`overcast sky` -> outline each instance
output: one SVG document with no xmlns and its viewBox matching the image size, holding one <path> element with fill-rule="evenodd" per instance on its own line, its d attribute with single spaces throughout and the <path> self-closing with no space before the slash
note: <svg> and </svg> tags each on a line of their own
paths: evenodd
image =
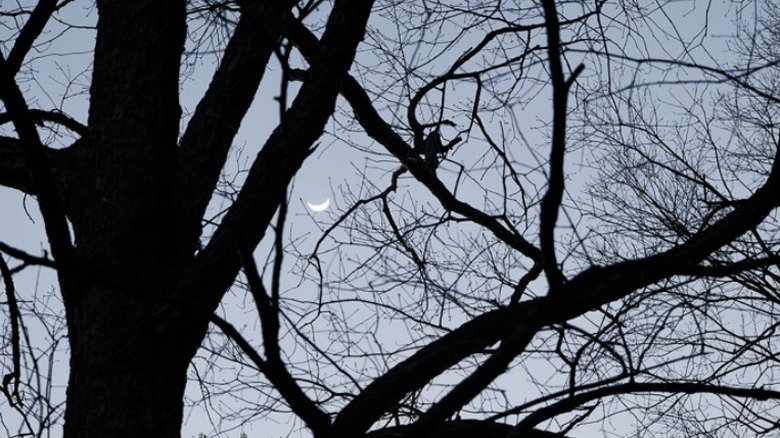
<svg viewBox="0 0 780 438">
<path fill-rule="evenodd" d="M 342 198 L 345 192 L 367 196 L 388 186 L 391 171 L 398 166 L 361 134 L 341 135 L 324 134 L 316 152 L 304 165 L 291 187 L 286 238 L 303 254 L 311 253 L 322 231 L 350 206 L 350 199 Z M 61 34 L 62 24 L 53 22 L 44 37 L 52 40 L 20 75 L 23 90 L 32 107 L 47 109 L 59 108 L 86 125 L 90 51 L 95 37 L 89 29 L 72 28 Z M 736 10 L 731 1 L 715 0 L 703 11 L 704 2 L 690 0 L 668 5 L 668 20 L 679 24 L 679 31 L 695 34 L 702 29 L 705 16 L 709 21 L 709 30 L 694 54 L 702 63 L 730 56 L 726 44 L 734 35 Z M 239 184 L 242 177 L 239 170 L 246 169 L 277 120 L 278 108 L 273 98 L 279 94 L 277 67 L 267 78 L 237 137 L 227 177 Z M 47 247 L 35 201 L 9 189 L 0 188 L 0 241 L 34 254 L 43 254 Z M 285 424 L 287 416 L 282 413 L 256 419 L 243 427 L 238 419 L 228 419 L 222 424 L 215 418 L 208 419 L 201 407 L 186 411 L 182 436 L 188 438 L 202 432 L 213 434 L 212 425 L 232 429 L 225 437 L 238 437 L 243 430 L 251 437 L 280 437 L 300 432 L 301 423 Z M 52 272 L 46 269 L 29 268 L 15 277 L 19 296 L 26 301 L 27 308 L 46 309 L 55 316 L 62 313 Z M 185 112 L 193 110 L 208 81 L 217 59 L 213 57 L 195 58 L 185 57 L 181 102 Z M 283 289 L 292 294 L 318 294 L 317 286 L 310 279 L 314 276 L 313 267 L 289 257 Z M 257 339 L 255 320 L 244 293 L 239 290 L 228 295 L 223 310 L 248 337 Z M 67 378 L 67 359 L 64 339 L 59 338 L 59 347 L 53 357 L 52 399 L 61 402 Z M 97 17 L 89 2 L 78 1 L 63 10 L 58 17 L 61 22 L 90 26 Z M 544 157 L 531 154 L 531 145 L 541 142 L 538 133 L 527 133 L 516 151 L 518 160 L 525 160 L 531 165 Z M 516 108 L 520 119 L 535 122 L 545 118 L 547 97 L 541 95 L 535 99 L 541 108 Z M 529 382 L 519 386 L 514 376 L 504 376 L 497 381 L 511 390 L 508 398 L 521 401 L 532 388 Z M 583 173 L 568 180 L 572 196 L 579 191 L 589 171 L 574 164 L 592 158 L 580 154 L 571 161 L 571 170 Z M 27 317 L 30 339 L 37 345 L 45 346 L 50 340 L 47 328 Z M 19 417 L 9 409 L 6 400 L 0 400 L 0 418 L 6 430 L 14 431 Z M 403 196 L 413 196 L 424 200 L 430 197 L 411 182 L 403 180 L 398 202 L 403 205 Z M 238 401 L 229 395 L 214 397 L 214 413 L 230 411 L 229 405 Z M 342 258 L 323 250 L 324 267 L 337 270 Z M 313 213 L 306 208 L 306 202 L 318 203 L 331 199 L 330 209 L 323 213 Z M 409 334 L 384 330 L 386 343 L 401 344 Z M 340 132 L 337 124 L 349 119 L 350 113 L 342 106 L 338 116 L 328 127 L 329 132 Z M 469 150 L 480 151 L 478 147 L 459 149 L 455 158 L 467 162 L 479 162 L 479 154 L 469 158 Z M 273 233 L 269 231 L 257 254 L 259 264 L 265 260 Z M 216 215 L 230 203 L 228 199 L 215 196 L 210 211 Z M 491 126 L 512 131 L 511 120 L 497 116 Z M 221 378 L 229 382 L 236 371 L 228 361 L 224 361 Z M 245 388 L 246 403 L 265 402 L 261 395 Z M 457 167 L 443 163 L 442 178 L 455 178 Z M 51 316 L 45 322 L 57 329 L 57 336 L 64 335 L 63 324 Z M 194 382 L 188 390 L 188 397 L 195 400 L 203 394 Z M 549 372 L 544 367 L 531 368 L 541 382 Z M 482 199 L 480 190 L 469 193 L 467 181 L 462 196 Z M 678 56 L 683 47 L 664 47 L 668 56 Z M 375 62 L 376 53 L 358 53 L 368 63 Z M 395 110 L 405 111 L 406 101 L 398 108 L 383 108 L 386 118 Z M 463 101 L 469 100 L 469 86 L 451 91 L 464 93 Z M 8 39 L 8 27 L 1 27 L 0 42 Z M 67 145 L 70 136 L 47 138 Z M 599 424 L 581 430 L 601 434 Z M 7 327 L 7 313 L 1 312 L 0 325 Z M 60 435 L 59 425 L 51 430 L 54 438 Z M 355 260 L 366 255 L 356 248 Z M 378 27 L 377 31 L 393 32 L 392 28 Z M 333 248 L 333 241 L 326 241 L 323 248 Z M 46 361 L 50 354 L 43 351 L 40 358 Z M 374 26 L 380 26 L 382 19 L 377 15 Z M 636 32 L 655 32 L 659 29 L 643 29 Z M 593 70 L 586 60 L 586 75 Z M 3 359 L 4 371 L 9 368 L 8 360 Z M 474 135 L 469 141 L 478 142 L 480 135 Z M 468 46 L 469 38 L 460 42 L 462 47 Z M 361 172 L 369 176 L 368 181 L 361 179 Z M 606 428 L 626 427 L 613 423 Z M 195 363 L 202 368 L 203 361 L 196 358 Z M 444 134 L 454 137 L 456 129 Z M 744 11 L 744 20 L 752 11 Z M 40 366 L 45 370 L 49 366 L 42 362 Z M 1 132 L 10 133 L 6 125 Z M 586 436 L 583 431 L 573 436 Z"/>
</svg>

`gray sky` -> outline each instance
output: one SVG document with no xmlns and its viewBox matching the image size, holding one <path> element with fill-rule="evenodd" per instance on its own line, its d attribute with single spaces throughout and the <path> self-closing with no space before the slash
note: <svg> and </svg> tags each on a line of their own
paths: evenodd
<svg viewBox="0 0 780 438">
<path fill-rule="evenodd" d="M 292 185 L 285 239 L 303 258 L 288 254 L 282 290 L 291 303 L 318 298 L 317 271 L 306 260 L 324 229 L 352 205 L 345 193 L 364 198 L 386 188 L 397 164 L 362 134 L 344 132 L 352 113 L 342 104 L 315 153 L 302 168 Z M 623 29 L 626 34 L 653 36 L 667 42 L 679 37 L 701 43 L 690 53 L 675 43 L 644 46 L 633 36 L 626 40 L 653 55 L 710 63 L 731 56 L 727 45 L 735 32 L 734 22 L 739 19 L 735 2 L 717 0 L 711 1 L 648 2 L 651 8 L 662 2 L 668 15 L 659 14 L 657 27 Z M 206 351 L 193 362 L 203 378 L 223 381 L 212 390 L 226 390 L 226 394 L 214 394 L 209 407 L 211 420 L 200 405 L 186 412 L 182 437 L 214 432 L 211 424 L 230 431 L 222 436 L 237 437 L 242 430 L 253 436 L 271 437 L 303 434 L 300 422 L 286 424 L 290 416 L 282 413 L 268 414 L 261 412 L 244 426 L 241 418 L 230 418 L 227 413 L 268 403 L 267 395 L 253 386 L 251 370 L 239 367 L 226 358 L 217 362 L 215 368 L 205 369 Z M 22 74 L 24 91 L 31 105 L 45 109 L 60 108 L 86 124 L 89 53 L 93 38 L 92 31 L 72 29 L 60 36 L 56 22 L 45 36 L 53 40 L 29 66 L 36 74 Z M 544 170 L 537 167 L 546 157 L 544 129 L 539 127 L 549 118 L 547 88 L 530 84 L 521 93 L 529 104 L 496 111 L 486 121 L 493 135 L 512 143 L 511 157 L 529 172 L 529 181 L 544 185 Z M 240 184 L 242 169 L 246 169 L 277 120 L 278 71 L 278 66 L 267 78 L 241 128 L 226 177 Z M 466 179 L 454 163 L 443 163 L 440 173 L 448 183 L 461 182 L 460 196 L 479 206 L 500 200 L 502 193 L 486 195 L 482 186 L 492 186 L 502 175 L 494 169 L 479 170 L 491 164 L 484 160 L 485 142 L 474 127 L 464 145 L 451 155 L 468 170 Z M 38 255 L 47 248 L 35 202 L 7 189 L 0 190 L 0 241 Z M 383 316 L 373 320 L 370 308 L 346 304 L 333 307 L 356 322 L 356 347 L 369 351 L 384 344 L 391 350 L 419 340 L 413 324 L 403 324 Z M 539 360 L 523 364 L 497 381 L 509 403 L 520 403 L 536 391 L 535 384 L 563 383 L 566 376 Z M 350 236 L 341 228 L 323 243 L 320 253 L 327 283 L 348 275 L 349 270 L 372 260 L 372 249 L 337 244 Z M 50 308 L 56 314 L 59 310 L 51 271 L 31 268 L 14 278 L 20 295 L 38 308 Z M 186 57 L 181 102 L 185 112 L 193 110 L 215 66 L 215 57 Z M 378 41 L 368 37 L 365 46 L 373 48 L 360 53 L 353 74 L 371 84 L 387 86 L 389 95 L 400 90 L 388 74 L 393 71 L 376 48 Z M 222 310 L 249 339 L 259 339 L 253 308 L 245 293 L 239 288 L 227 297 Z M 569 157 L 568 206 L 579 200 L 598 154 L 576 149 Z M 467 128 L 463 113 L 474 89 L 465 82 L 447 90 L 451 109 L 445 117 L 455 119 L 456 127 L 443 132 L 450 139 Z M 402 177 L 394 199 L 397 207 L 425 209 L 426 202 L 435 205 L 428 192 L 407 177 Z M 324 331 L 333 321 L 308 309 L 295 316 L 308 323 L 302 328 L 326 348 L 341 346 Z M 434 62 L 421 68 L 422 73 L 438 74 L 482 35 L 476 28 Z M 578 429 L 572 436 L 611 436 L 611 431 L 631 431 L 631 414 Z M 52 399 L 61 401 L 67 378 L 64 339 L 54 356 Z M 96 18 L 89 2 L 76 2 L 62 11 L 61 21 L 90 25 Z M 356 360 L 342 364 L 366 379 L 379 372 L 380 363 Z M 560 219 L 561 239 L 576 237 L 574 224 L 583 225 L 574 209 Z M 301 367 L 310 354 L 287 332 L 288 356 Z M 380 100 L 376 102 L 388 121 L 405 120 L 406 100 L 398 108 Z M 421 64 L 438 49 L 411 45 L 405 55 Z M 374 38 L 398 31 L 379 13 L 374 19 Z M 42 346 L 48 342 L 46 329 L 28 318 L 31 339 Z M 334 282 L 327 295 L 360 297 L 359 287 L 350 291 L 347 284 Z M 13 430 L 18 419 L 2 399 L 0 409 L 3 426 Z M 586 57 L 584 76 L 605 73 L 608 67 Z M 265 262 L 274 233 L 269 230 L 256 255 L 259 264 Z M 320 202 L 331 199 L 330 211 L 314 214 L 306 208 L 306 202 Z M 414 299 L 413 286 L 392 288 L 400 303 Z M 446 326 L 454 327 L 464 320 L 463 314 L 445 311 L 441 316 Z M 431 26 L 424 38 L 446 38 L 453 28 Z M 210 211 L 215 215 L 230 203 L 216 196 Z M 383 278 L 353 278 L 352 287 L 385 280 Z M 662 70 L 653 70 L 641 79 L 669 79 Z M 187 391 L 191 401 L 203 396 L 195 382 Z M 617 83 L 631 83 L 626 71 L 614 70 Z M 679 88 L 661 98 L 678 97 L 678 103 L 687 101 Z M 453 373 L 436 380 L 442 386 L 455 380 Z M 486 399 L 484 405 L 494 408 L 503 401 Z M 237 373 L 248 381 L 239 384 L 231 383 Z M 7 38 L 8 28 L 0 28 L 0 42 Z M 743 10 L 741 18 L 749 22 L 752 11 Z M 680 31 L 667 41 L 662 32 Z M 7 313 L 0 313 L 0 324 L 7 325 Z M 52 428 L 51 437 L 60 436 L 59 427 Z M 679 116 L 671 111 L 663 116 L 669 119 Z M 621 26 L 614 26 L 615 37 L 620 36 Z M 337 374 L 332 369 L 324 368 L 322 374 Z M 374 331 L 376 338 L 361 335 Z M 463 256 L 453 249 L 452 258 Z M 703 34 L 705 16 L 709 27 Z M 495 292 L 504 297 L 512 291 Z M 459 281 L 451 284 L 467 286 Z"/>
</svg>

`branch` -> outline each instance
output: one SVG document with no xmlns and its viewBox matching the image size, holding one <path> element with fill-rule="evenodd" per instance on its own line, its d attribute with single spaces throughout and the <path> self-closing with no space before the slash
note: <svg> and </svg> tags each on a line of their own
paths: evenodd
<svg viewBox="0 0 780 438">
<path fill-rule="evenodd" d="M 674 59 L 652 58 L 640 58 L 614 53 L 608 53 L 596 50 L 568 49 L 574 53 L 579 53 L 594 54 L 603 56 L 607 56 L 614 59 L 633 62 L 638 65 L 645 64 L 664 64 L 695 69 L 721 78 L 715 83 L 731 82 L 773 103 L 780 103 L 780 96 L 771 93 L 760 89 L 748 82 L 746 78 L 755 73 L 765 69 L 773 68 L 780 65 L 780 59 L 769 61 L 761 65 L 744 70 L 738 73 L 733 73 L 725 69 Z M 633 88 L 637 86 L 635 83 L 623 89 L 617 90 L 617 92 L 625 91 Z"/>
<path fill-rule="evenodd" d="M 487 45 L 504 34 L 511 33 L 529 32 L 544 27 L 547 23 L 534 23 L 526 25 L 520 25 L 514 24 L 510 26 L 493 30 L 485 34 L 480 42 L 461 55 L 444 74 L 432 80 L 420 88 L 411 99 L 407 112 L 407 119 L 415 137 L 415 144 L 422 140 L 422 126 L 417 119 L 416 110 L 425 95 L 436 87 L 452 79 L 475 76 L 479 81 L 478 72 L 457 73 L 466 63 L 481 54 Z M 501 63 L 483 68 L 481 72 L 486 71 L 517 62 L 540 47 L 527 47 L 525 53 Z M 597 14 L 600 8 L 598 7 L 582 15 L 563 21 L 559 25 L 568 25 L 581 22 Z M 479 102 L 475 101 L 475 106 Z"/>
<path fill-rule="evenodd" d="M 9 319 L 11 327 L 12 368 L 10 373 L 5 375 L 2 380 L 2 391 L 6 397 L 11 407 L 15 407 L 22 402 L 19 393 L 19 386 L 21 362 L 19 320 L 21 316 L 16 298 L 15 289 L 10 269 L 3 257 L 0 256 L 0 274 L 3 278 L 9 311 Z M 9 386 L 13 383 L 13 389 L 9 390 Z"/>
<path fill-rule="evenodd" d="M 270 298 L 258 272 L 251 252 L 242 254 L 244 270 L 250 292 L 254 299 L 261 321 L 264 348 L 267 357 L 265 374 L 290 405 L 291 409 L 303 420 L 315 436 L 323 436 L 331 425 L 330 417 L 324 412 L 310 399 L 306 395 L 289 372 L 281 358 L 278 336 L 279 330 L 279 314 L 278 297 L 276 291 Z M 278 284 L 275 280 L 274 288 L 278 288 Z M 276 261 L 282 258 L 277 254 Z"/>
<path fill-rule="evenodd" d="M 235 136 L 253 100 L 281 34 L 281 24 L 289 14 L 294 1 L 287 0 L 280 2 L 250 2 L 241 2 L 244 11 L 226 48 L 221 62 L 204 96 L 198 104 L 194 114 L 183 135 L 178 152 L 180 193 L 185 194 L 182 201 L 183 217 L 192 218 L 185 239 L 190 245 L 196 245 L 201 231 L 200 221 L 211 197 Z"/>
<path fill-rule="evenodd" d="M 432 379 L 469 356 L 483 352 L 488 347 L 502 339 L 517 321 L 534 320 L 533 315 L 540 316 L 540 298 L 521 303 L 511 308 L 499 309 L 478 316 L 449 333 L 425 346 L 410 357 L 392 368 L 376 379 L 342 409 L 333 424 L 333 435 L 345 438 L 361 436 L 376 421 L 407 394 L 424 386 Z"/>
<path fill-rule="evenodd" d="M 407 111 L 407 119 L 414 135 L 415 147 L 423 141 L 423 127 L 419 122 L 416 115 L 417 108 L 425 95 L 436 87 L 452 79 L 475 76 L 479 81 L 479 75 L 474 72 L 457 74 L 457 71 L 468 61 L 479 55 L 482 51 L 490 42 L 507 33 L 529 32 L 543 26 L 542 24 L 533 24 L 529 25 L 515 25 L 494 30 L 486 34 L 478 44 L 461 55 L 445 73 L 429 82 L 420 88 L 411 99 Z M 499 66 L 491 66 L 487 67 L 491 69 Z M 529 48 L 528 53 L 535 49 Z M 478 105 L 477 101 L 474 105 Z"/>
<path fill-rule="evenodd" d="M 13 47 L 9 53 L 6 63 L 7 74 L 14 77 L 21 67 L 25 57 L 44 28 L 49 19 L 57 8 L 57 0 L 40 0 L 31 13 L 29 18 L 20 32 Z"/>
<path fill-rule="evenodd" d="M 0 241 L 0 252 L 7 254 L 12 257 L 21 261 L 26 265 L 35 265 L 44 266 L 56 269 L 57 266 L 54 260 L 44 257 L 35 256 L 6 244 Z"/>
<path fill-rule="evenodd" d="M 615 385 L 577 394 L 536 410 L 515 426 L 507 438 L 525 438 L 535 425 L 561 414 L 567 413 L 588 402 L 612 395 L 635 393 L 674 393 L 691 394 L 704 393 L 743 398 L 751 398 L 757 400 L 780 400 L 780 392 L 758 388 L 737 388 L 725 386 L 691 382 L 653 383 L 630 382 L 623 384 Z"/>
<path fill-rule="evenodd" d="M 312 145 L 321 135 L 335 107 L 336 99 L 344 77 L 352 64 L 357 46 L 363 38 L 366 24 L 373 2 L 365 0 L 336 0 L 323 37 L 322 51 L 310 67 L 311 74 L 302 85 L 291 106 L 284 114 L 283 126 L 277 126 L 261 150 L 249 171 L 245 184 L 206 248 L 197 255 L 179 290 L 182 297 L 203 311 L 211 313 L 233 281 L 241 266 L 240 253 L 251 252 L 264 235 L 276 210 L 283 200 L 287 185 L 311 152 Z M 236 244 L 241 249 L 237 253 Z"/>
<path fill-rule="evenodd" d="M 661 254 L 643 259 L 620 263 L 606 268 L 590 268 L 578 276 L 561 290 L 569 298 L 575 301 L 576 305 L 566 305 L 551 294 L 540 300 L 542 304 L 537 313 L 528 313 L 514 324 L 511 332 L 503 341 L 499 349 L 473 373 L 461 382 L 427 412 L 412 429 L 408 438 L 422 437 L 429 433 L 437 423 L 443 421 L 471 400 L 497 377 L 505 371 L 511 360 L 521 353 L 527 344 L 540 328 L 556 322 L 560 323 L 583 314 L 611 301 L 619 299 L 634 291 L 664 278 L 683 274 L 694 268 L 706 256 L 744 233 L 749 231 L 780 203 L 778 165 L 776 160 L 772 172 L 766 183 L 743 205 L 708 229 L 695 235 L 687 242 Z M 545 417 L 528 424 L 526 430 L 551 417 Z M 603 300 L 606 295 L 610 301 Z"/>
<path fill-rule="evenodd" d="M 218 326 L 247 356 L 269 380 L 289 404 L 290 408 L 302 419 L 312 431 L 315 436 L 324 436 L 330 424 L 330 417 L 319 409 L 305 394 L 294 379 L 280 363 L 274 364 L 272 360 L 265 361 L 233 325 L 216 315 L 212 315 L 211 322 Z"/>
<path fill-rule="evenodd" d="M 51 110 L 29 109 L 29 117 L 38 123 L 45 121 L 59 124 L 76 133 L 83 136 L 86 133 L 87 127 L 59 110 Z M 12 118 L 10 113 L 2 113 L 0 116 L 0 125 L 10 122 Z"/>
<path fill-rule="evenodd" d="M 539 320 L 542 316 L 541 314 L 532 315 L 528 318 L 515 322 L 508 335 L 504 337 L 499 348 L 481 365 L 470 375 L 464 379 L 420 417 L 404 438 L 425 438 L 442 422 L 457 412 L 465 405 L 485 389 L 495 378 L 504 373 L 516 356 L 522 352 L 540 327 Z"/>
<path fill-rule="evenodd" d="M 779 188 L 777 171 L 773 170 L 768 181 L 750 200 L 710 227 L 698 233 L 685 243 L 661 254 L 604 267 L 595 266 L 586 270 L 561 287 L 557 297 L 527 301 L 512 307 L 483 314 L 422 349 L 374 381 L 346 406 L 334 423 L 334 435 L 341 437 L 356 436 L 366 430 L 406 394 L 423 386 L 428 381 L 464 358 L 477 353 L 501 339 L 510 328 L 527 319 L 534 320 L 513 336 L 520 341 L 536 333 L 541 327 L 580 316 L 605 304 L 622 298 L 641 288 L 668 277 L 681 274 L 716 250 L 744 233 L 763 220 L 778 204 Z M 428 187 L 446 208 L 458 212 L 491 230 L 498 237 L 530 257 L 538 259 L 539 251 L 521 237 L 514 234 L 480 211 L 472 212 L 467 204 L 461 205 L 425 167 L 414 159 L 412 150 L 375 111 L 367 94 L 353 78 L 347 78 L 341 92 L 352 106 L 358 120 L 369 135 L 399 159 L 419 181 Z M 304 54 L 316 52 L 316 39 L 298 26 L 287 33 Z M 559 190 L 549 189 L 547 223 L 552 237 L 563 191 L 562 177 Z M 553 140 L 551 163 L 562 171 L 565 137 L 560 134 L 560 141 Z M 568 80 L 560 77 L 559 90 L 567 91 L 583 68 L 579 66 Z M 561 122 L 565 121 L 565 105 L 558 105 L 558 111 L 563 108 Z M 554 251 L 554 243 L 551 237 L 548 244 Z M 551 269 L 557 269 L 553 255 Z M 564 127 L 555 131 L 566 133 Z"/>
<path fill-rule="evenodd" d="M 766 183 L 737 208 L 708 228 L 694 235 L 686 242 L 660 254 L 603 267 L 594 266 L 584 271 L 564 285 L 560 295 L 525 301 L 509 308 L 492 311 L 477 317 L 425 347 L 378 378 L 346 406 L 334 423 L 334 430 L 345 437 L 366 431 L 378 418 L 407 393 L 425 385 L 429 380 L 461 360 L 502 339 L 511 331 L 510 340 L 517 340 L 519 347 L 526 338 L 534 335 L 543 327 L 575 318 L 610 302 L 620 299 L 641 288 L 666 278 L 683 273 L 713 252 L 756 226 L 780 203 L 780 165 L 776 159 L 772 171 Z M 488 364 L 478 379 L 495 374 L 499 367 Z M 510 355 L 522 353 L 522 348 L 513 348 L 511 343 L 507 342 L 506 353 Z M 500 356 L 495 362 L 500 365 Z"/>
<path fill-rule="evenodd" d="M 42 143 L 29 113 L 27 105 L 21 92 L 13 78 L 13 71 L 9 70 L 8 63 L 0 52 L 0 95 L 10 115 L 21 143 L 25 145 L 24 150 L 26 161 L 30 171 L 32 186 L 36 192 L 49 243 L 54 257 L 58 262 L 68 264 L 73 252 L 70 234 L 64 210 L 53 181 L 47 155 L 47 149 Z"/>
<path fill-rule="evenodd" d="M 417 156 L 413 150 L 376 111 L 369 96 L 353 76 L 347 76 L 340 92 L 352 107 L 358 121 L 369 136 L 382 145 L 402 163 L 414 177 L 429 189 L 445 209 L 458 213 L 489 230 L 498 238 L 522 254 L 534 260 L 541 260 L 541 254 L 539 250 L 519 234 L 501 225 L 497 219 L 457 199 L 444 185 Z M 319 46 L 317 39 L 310 31 L 298 23 L 289 23 L 285 35 L 293 41 L 305 57 L 310 58 L 316 54 Z"/>
<path fill-rule="evenodd" d="M 604 267 L 594 266 L 584 271 L 568 282 L 554 309 L 560 321 L 567 320 L 621 298 L 636 290 L 675 275 L 686 275 L 697 270 L 697 265 L 712 253 L 750 231 L 759 224 L 775 209 L 780 205 L 780 162 L 776 156 L 770 174 L 763 186 L 731 212 L 710 226 L 691 236 L 687 241 L 661 253 L 639 259 L 625 261 Z"/>
<path fill-rule="evenodd" d="M 560 24 L 554 0 L 542 0 L 547 34 L 549 64 L 553 95 L 553 112 L 551 148 L 549 162 L 550 172 L 547 191 L 541 200 L 540 215 L 540 242 L 543 259 L 543 268 L 549 283 L 550 293 L 556 293 L 563 285 L 565 281 L 564 275 L 559 268 L 555 251 L 555 228 L 561 206 L 564 190 L 564 161 L 566 144 L 567 103 L 569 89 L 575 78 L 582 70 L 582 66 L 577 68 L 570 79 L 565 80 L 561 59 Z"/>
<path fill-rule="evenodd" d="M 503 438 L 512 431 L 512 426 L 487 420 L 459 419 L 447 421 L 437 427 L 429 436 L 429 438 L 472 438 L 476 437 L 485 438 Z M 387 427 L 370 432 L 366 434 L 366 438 L 391 438 L 406 437 L 407 430 L 411 428 L 410 424 L 401 426 Z M 533 430 L 522 438 L 566 438 L 564 435 L 555 433 L 538 430 Z"/>
</svg>

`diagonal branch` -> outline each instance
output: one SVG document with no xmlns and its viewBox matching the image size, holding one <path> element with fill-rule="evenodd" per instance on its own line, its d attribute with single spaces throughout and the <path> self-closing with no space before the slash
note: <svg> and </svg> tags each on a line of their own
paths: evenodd
<svg viewBox="0 0 780 438">
<path fill-rule="evenodd" d="M 528 339 L 544 326 L 576 317 L 595 309 L 606 303 L 623 298 L 632 292 L 662 279 L 688 272 L 707 256 L 762 221 L 778 204 L 776 193 L 780 193 L 776 170 L 751 200 L 711 227 L 693 236 L 687 243 L 658 255 L 608 266 L 589 268 L 561 287 L 562 295 L 522 303 L 507 310 L 498 310 L 484 314 L 427 346 L 377 379 L 348 404 L 334 423 L 334 436 L 357 436 L 368 428 L 406 394 L 421 387 L 433 376 L 504 337 L 507 330 L 519 321 L 536 321 L 514 332 L 512 338 L 521 341 Z M 437 180 L 413 160 L 411 149 L 381 118 L 371 105 L 371 100 L 354 79 L 348 78 L 341 92 L 352 106 L 358 120 L 370 136 L 383 145 L 403 162 L 414 176 L 439 197 Z M 299 26 L 288 31 L 287 35 L 301 50 L 305 57 L 316 49 L 316 39 Z M 583 67 L 578 67 L 568 79 L 564 79 L 561 66 L 559 75 L 558 120 L 565 123 L 565 96 Z M 548 235 L 552 237 L 563 188 L 562 177 L 558 175 L 560 188 L 548 196 Z M 557 126 L 558 137 L 554 141 L 554 164 L 562 172 L 565 141 L 565 124 Z M 507 354 L 501 359 L 494 359 L 496 365 L 507 364 L 507 358 L 522 351 L 522 341 L 513 348 L 507 342 Z M 483 382 L 499 374 L 502 368 L 486 362 L 486 370 L 476 370 L 485 376 Z M 488 218 L 480 223 L 500 237 L 506 236 L 502 229 L 493 227 Z M 446 198 L 441 203 L 456 212 L 459 206 Z M 519 250 L 525 246 L 510 237 L 508 243 Z M 548 238 L 550 248 L 554 249 L 553 238 Z M 557 269 L 554 259 L 549 269 Z M 530 254 L 539 255 L 533 246 Z"/>
<path fill-rule="evenodd" d="M 227 46 L 222 60 L 183 135 L 178 152 L 179 193 L 183 194 L 182 207 L 184 213 L 182 217 L 190 219 L 186 241 L 195 248 L 201 229 L 200 221 L 211 197 L 235 136 L 260 84 L 281 34 L 281 24 L 289 14 L 294 1 L 287 0 L 280 2 L 257 2 L 252 4 L 252 13 L 244 11 Z"/>
<path fill-rule="evenodd" d="M 461 381 L 440 400 L 425 412 L 414 424 L 404 438 L 426 438 L 440 424 L 449 418 L 480 393 L 497 377 L 505 372 L 511 363 L 525 348 L 542 324 L 538 320 L 544 316 L 540 314 L 532 315 L 516 322 L 503 339 L 499 348 L 481 365 L 470 375 Z"/>
<path fill-rule="evenodd" d="M 752 229 L 780 204 L 780 165 L 776 159 L 771 173 L 765 184 L 735 210 L 708 228 L 696 234 L 683 244 L 657 255 L 623 262 L 605 267 L 594 266 L 584 271 L 563 286 L 561 294 L 522 302 L 509 308 L 497 310 L 481 315 L 425 347 L 378 378 L 348 404 L 334 422 L 334 430 L 339 437 L 357 436 L 366 430 L 408 392 L 421 388 L 432 378 L 469 356 L 480 352 L 489 345 L 504 339 L 495 359 L 491 358 L 476 370 L 451 399 L 443 399 L 449 408 L 468 398 L 471 392 L 488 383 L 498 376 L 511 358 L 521 353 L 525 343 L 543 327 L 578 317 L 607 303 L 620 299 L 641 288 L 675 275 L 682 275 L 714 251 Z"/>
<path fill-rule="evenodd" d="M 775 157 L 771 172 L 765 183 L 730 213 L 708 227 L 691 236 L 687 241 L 661 253 L 638 259 L 625 261 L 604 267 L 594 266 L 584 271 L 570 281 L 562 292 L 562 299 L 556 300 L 555 311 L 561 321 L 575 317 L 625 296 L 633 291 L 674 275 L 686 275 L 692 272 L 700 272 L 696 266 L 712 253 L 750 231 L 759 224 L 775 209 L 780 205 L 780 161 Z M 712 274 L 717 276 L 722 273 L 713 270 Z"/>
<path fill-rule="evenodd" d="M 361 436 L 376 421 L 408 393 L 424 386 L 432 379 L 469 356 L 483 352 L 486 348 L 500 340 L 515 323 L 530 315 L 541 315 L 539 304 L 541 300 L 537 299 L 521 303 L 511 308 L 491 311 L 475 318 L 426 346 L 376 379 L 342 409 L 334 422 L 332 435 L 345 438 Z"/>
<path fill-rule="evenodd" d="M 43 30 L 48 21 L 57 8 L 57 0 L 40 0 L 31 13 L 29 18 L 20 32 L 8 56 L 6 67 L 8 72 L 13 78 L 20 69 L 24 59 L 36 40 Z"/>
<path fill-rule="evenodd" d="M 195 259 L 180 288 L 182 296 L 203 311 L 210 314 L 233 281 L 241 266 L 240 253 L 251 252 L 263 237 L 279 205 L 283 201 L 286 188 L 294 175 L 311 152 L 313 144 L 320 136 L 335 107 L 336 99 L 343 80 L 353 61 L 356 49 L 363 37 L 373 1 L 359 0 L 337 0 L 335 4 L 326 28 L 320 53 L 312 62 L 309 76 L 301 87 L 290 108 L 285 112 L 283 123 L 272 132 L 250 169 L 245 184 L 208 245 Z"/>
</svg>

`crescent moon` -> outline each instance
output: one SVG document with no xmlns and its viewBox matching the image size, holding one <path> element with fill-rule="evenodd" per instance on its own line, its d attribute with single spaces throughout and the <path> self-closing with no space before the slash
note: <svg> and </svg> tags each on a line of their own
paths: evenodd
<svg viewBox="0 0 780 438">
<path fill-rule="evenodd" d="M 307 202 L 307 204 L 308 208 L 314 212 L 320 212 L 324 211 L 328 209 L 330 202 L 330 198 L 325 198 L 327 199 L 323 202 L 319 204 L 313 204 L 309 202 Z"/>
</svg>

